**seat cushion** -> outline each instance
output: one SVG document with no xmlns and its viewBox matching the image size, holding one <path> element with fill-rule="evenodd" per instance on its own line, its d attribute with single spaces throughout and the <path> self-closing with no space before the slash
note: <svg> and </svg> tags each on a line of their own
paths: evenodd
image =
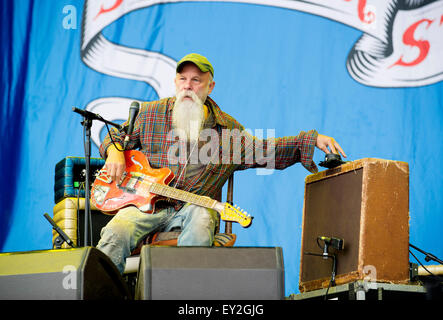
<svg viewBox="0 0 443 320">
<path fill-rule="evenodd" d="M 215 235 L 214 242 L 214 246 L 221 247 L 231 247 L 235 244 L 236 238 L 236 234 L 226 233 L 218 233 Z"/>
<path fill-rule="evenodd" d="M 181 232 L 158 232 L 152 236 L 150 243 L 152 245 L 160 245 L 173 246 L 177 246 L 177 239 L 180 233 Z M 236 240 L 236 235 L 227 233 L 217 233 L 214 238 L 214 246 L 221 247 L 232 247 Z"/>
</svg>

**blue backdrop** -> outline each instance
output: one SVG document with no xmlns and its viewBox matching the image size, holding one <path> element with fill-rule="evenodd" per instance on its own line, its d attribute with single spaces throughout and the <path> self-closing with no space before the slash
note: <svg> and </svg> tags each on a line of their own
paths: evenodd
<svg viewBox="0 0 443 320">
<path fill-rule="evenodd" d="M 82 14 L 99 6 L 99 1 L 84 7 L 84 0 L 1 0 L 1 93 L 2 105 L 0 115 L 2 144 L 1 151 L 1 188 L 0 247 L 2 252 L 51 249 L 52 229 L 42 215 L 46 212 L 52 214 L 54 203 L 54 168 L 56 163 L 67 156 L 84 156 L 83 135 L 80 116 L 71 110 L 72 106 L 84 108 L 109 97 L 121 99 L 153 100 L 168 93 L 171 69 L 166 66 L 190 52 L 198 52 L 208 57 L 215 69 L 216 86 L 211 96 L 227 112 L 252 131 L 259 129 L 275 129 L 276 136 L 295 135 L 301 130 L 317 129 L 321 133 L 335 137 L 348 155 L 348 161 L 369 157 L 409 162 L 410 174 L 410 242 L 442 258 L 443 250 L 439 238 L 443 223 L 442 178 L 443 170 L 440 162 L 442 158 L 443 82 L 426 74 L 415 79 L 416 72 L 401 74 L 406 80 L 399 82 L 383 80 L 383 73 L 367 72 L 372 78 L 359 76 L 360 67 L 352 67 L 355 45 L 366 31 L 356 25 L 357 13 L 346 22 L 346 17 L 336 16 L 332 8 L 324 14 L 315 7 L 296 7 L 297 1 L 276 1 L 274 6 L 266 5 L 266 1 L 205 1 L 199 2 L 171 1 L 161 4 L 148 5 L 142 0 L 138 11 L 127 7 L 137 1 L 104 1 L 103 14 L 87 17 Z M 234 202 L 255 216 L 253 225 L 245 230 L 234 224 L 238 246 L 283 246 L 286 277 L 286 294 L 298 293 L 304 179 L 309 173 L 300 164 L 281 171 L 274 171 L 268 175 L 259 175 L 253 170 L 236 173 Z M 82 38 L 82 24 L 89 24 L 91 30 L 97 28 L 110 43 L 137 50 L 159 53 L 166 61 L 157 88 L 149 75 L 143 79 L 115 73 L 111 67 L 122 62 L 119 55 L 86 59 L 101 51 L 93 36 Z M 442 39 L 442 29 L 437 23 L 418 26 L 414 38 L 420 45 L 427 37 L 426 31 L 433 31 Z M 426 59 L 441 57 L 443 52 L 441 43 L 431 42 L 435 37 L 428 35 L 431 46 Z M 116 11 L 127 3 L 125 11 L 99 26 L 99 18 L 112 10 Z M 402 36 L 391 39 L 393 44 L 384 51 L 394 64 L 399 58 L 388 56 L 400 46 Z M 426 52 L 424 46 L 409 49 L 420 50 L 403 55 L 403 61 L 418 62 L 419 53 Z M 358 9 L 358 1 L 333 1 L 336 7 L 354 4 L 346 10 Z M 317 149 L 314 156 L 315 162 L 323 161 L 324 153 Z M 92 156 L 99 157 L 97 145 L 93 143 Z M 441 1 L 435 1 L 434 6 L 441 16 Z M 100 59 L 112 60 L 107 67 L 98 63 Z M 126 119 L 129 103 L 121 113 Z M 377 7 L 376 13 L 380 15 L 383 8 Z M 438 65 L 432 71 L 439 74 Z"/>
</svg>

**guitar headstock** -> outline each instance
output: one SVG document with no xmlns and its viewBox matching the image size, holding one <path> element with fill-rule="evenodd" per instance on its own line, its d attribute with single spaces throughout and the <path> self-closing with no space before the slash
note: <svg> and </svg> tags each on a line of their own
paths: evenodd
<svg viewBox="0 0 443 320">
<path fill-rule="evenodd" d="M 243 210 L 238 207 L 239 206 L 234 206 L 228 203 L 224 203 L 224 209 L 220 214 L 222 220 L 229 221 L 238 222 L 242 227 L 246 228 L 250 226 L 252 222 L 253 217 L 252 217 Z"/>
</svg>

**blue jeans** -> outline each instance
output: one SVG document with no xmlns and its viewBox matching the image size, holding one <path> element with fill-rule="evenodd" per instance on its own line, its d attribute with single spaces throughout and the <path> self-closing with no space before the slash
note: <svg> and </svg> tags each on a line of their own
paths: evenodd
<svg viewBox="0 0 443 320">
<path fill-rule="evenodd" d="M 218 220 L 216 211 L 199 206 L 188 204 L 176 212 L 173 207 L 162 210 L 154 214 L 147 214 L 132 206 L 121 209 L 109 222 L 101 231 L 101 238 L 96 247 L 106 254 L 114 263 L 122 274 L 125 268 L 126 259 L 144 237 L 154 231 L 169 231 L 176 227 L 180 227 L 182 231 L 178 238 L 177 243 L 178 246 L 212 246 L 214 238 L 214 232 L 216 224 Z"/>
</svg>

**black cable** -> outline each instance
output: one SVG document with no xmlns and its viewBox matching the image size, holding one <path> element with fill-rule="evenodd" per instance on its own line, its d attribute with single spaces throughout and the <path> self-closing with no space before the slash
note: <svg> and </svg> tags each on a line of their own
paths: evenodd
<svg viewBox="0 0 443 320">
<path fill-rule="evenodd" d="M 440 281 L 443 281 L 443 277 L 434 274 L 424 266 L 420 260 L 413 254 L 411 250 L 409 250 L 409 252 L 424 269 L 425 270 L 432 276 L 438 279 L 440 279 Z"/>
<path fill-rule="evenodd" d="M 327 296 L 332 283 L 332 279 L 333 277 L 331 274 L 331 278 L 328 285 L 324 298 L 324 300 L 327 300 Z"/>
<path fill-rule="evenodd" d="M 329 282 L 328 287 L 325 294 L 324 300 L 327 300 L 327 296 L 330 288 L 335 282 L 336 264 L 336 259 L 335 255 L 329 255 L 328 253 L 328 258 L 331 258 L 332 260 L 332 268 L 331 277 Z"/>
<path fill-rule="evenodd" d="M 332 271 L 331 276 L 327 289 L 325 293 L 324 300 L 327 300 L 328 293 L 330 288 L 332 284 L 334 275 Z M 322 247 L 319 242 L 320 238 L 321 237 L 317 237 L 316 241 L 319 248 L 323 251 L 325 250 L 326 243 L 324 247 Z M 322 257 L 324 257 L 323 254 Z M 334 267 L 333 268 L 334 270 Z"/>
<path fill-rule="evenodd" d="M 84 191 L 85 192 L 84 199 L 85 203 L 84 216 L 84 223 L 86 223 L 86 183 L 84 182 L 80 182 L 78 193 L 77 213 L 78 217 L 77 218 L 77 225 L 78 227 L 79 217 L 80 204 L 79 197 L 80 193 L 82 185 L 83 185 Z M 86 137 L 85 124 L 83 127 L 83 133 L 84 151 L 85 155 L 88 153 L 87 148 L 86 141 Z M 88 214 L 89 218 L 88 220 L 89 224 L 89 228 L 90 240 L 91 238 L 91 229 L 92 231 L 91 224 L 90 214 Z M 89 171 L 88 173 L 85 165 L 85 182 L 86 180 L 86 175 L 89 175 Z M 87 246 L 87 243 L 84 243 L 83 246 Z M 86 119 L 83 120 L 86 121 Z M 86 157 L 85 160 L 86 162 Z"/>
<path fill-rule="evenodd" d="M 80 217 L 79 210 L 80 212 L 80 197 L 81 183 L 79 186 L 79 189 L 77 193 L 77 217 L 76 221 L 77 226 L 76 230 L 77 238 L 77 244 L 79 247 L 80 241 L 80 235 L 79 231 L 80 229 L 79 225 Z"/>
<path fill-rule="evenodd" d="M 324 249 L 325 248 L 321 246 L 319 242 L 320 238 L 321 237 L 317 237 L 316 241 L 319 248 L 323 251 Z"/>
<path fill-rule="evenodd" d="M 77 238 L 79 243 L 80 236 L 79 232 L 80 228 L 79 229 L 80 213 L 80 195 L 82 188 L 86 193 L 85 182 L 80 182 L 77 197 Z M 92 226 L 92 218 L 90 214 L 89 217 L 89 231 L 91 244 L 93 243 Z M 84 214 L 84 218 L 86 219 L 86 214 Z M 86 245 L 85 243 L 84 246 Z"/>
<path fill-rule="evenodd" d="M 327 300 L 327 296 L 330 288 L 333 283 L 335 283 L 336 262 L 336 260 L 335 255 L 331 255 L 329 254 L 325 257 L 330 258 L 333 260 L 332 266 L 332 270 L 331 277 L 329 282 L 328 287 L 325 294 L 324 300 Z M 306 252 L 303 254 L 316 256 L 323 257 L 324 259 L 325 255 L 324 254 L 320 254 L 308 252 Z"/>
<path fill-rule="evenodd" d="M 108 134 L 112 143 L 117 150 L 121 152 L 126 151 L 123 149 L 118 148 L 110 132 L 110 130 L 107 124 L 108 123 L 105 123 L 106 129 L 107 127 Z"/>
<path fill-rule="evenodd" d="M 90 239 L 89 239 L 92 246 L 93 242 L 92 225 L 92 215 L 91 213 L 89 216 L 88 214 L 89 228 L 89 233 Z M 83 182 L 79 185 L 82 186 L 83 184 L 83 188 L 86 193 L 85 182 Z M 84 215 L 86 219 L 86 214 L 84 214 Z M 92 213 L 92 211 L 90 212 Z M 85 200 L 86 202 L 86 199 Z"/>
<path fill-rule="evenodd" d="M 91 214 L 88 215 L 89 219 L 89 228 L 90 228 L 89 232 L 90 238 L 90 243 L 92 247 L 93 245 L 93 235 L 92 218 L 92 211 L 91 209 Z M 85 200 L 86 202 L 86 199 Z"/>
<path fill-rule="evenodd" d="M 327 258 L 331 258 L 332 260 L 332 269 L 331 276 L 327 289 L 325 293 L 324 300 L 327 300 L 328 293 L 331 286 L 335 283 L 336 263 L 336 259 L 335 255 L 327 254 L 326 256 L 324 251 L 325 249 L 326 243 L 325 246 L 321 246 L 319 242 L 320 238 L 321 237 L 317 237 L 316 241 L 318 246 L 324 253 L 322 254 L 317 254 L 308 252 L 304 253 L 310 255 L 318 256 L 322 257 L 324 260 L 325 256 Z"/>
</svg>

